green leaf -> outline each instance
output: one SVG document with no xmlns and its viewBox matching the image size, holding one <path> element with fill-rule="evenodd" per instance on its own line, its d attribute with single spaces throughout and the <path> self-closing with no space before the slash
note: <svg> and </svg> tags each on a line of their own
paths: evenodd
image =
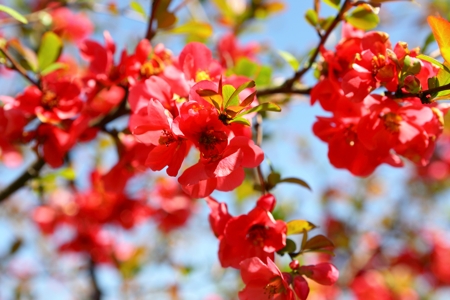
<svg viewBox="0 0 450 300">
<path fill-rule="evenodd" d="M 223 104 L 225 108 L 230 105 L 237 105 L 239 104 L 239 100 L 237 99 L 236 98 L 237 102 L 232 100 L 231 98 L 234 93 L 237 90 L 231 85 L 224 85 L 222 88 Z"/>
<path fill-rule="evenodd" d="M 369 30 L 373 29 L 377 26 L 379 22 L 379 18 L 378 15 L 373 12 L 371 8 L 370 8 L 366 6 L 362 5 L 357 7 L 346 17 L 346 21 L 348 22 L 355 27 L 364 30 Z"/>
<path fill-rule="evenodd" d="M 445 69 L 440 69 L 437 75 L 438 86 L 442 86 L 445 85 L 450 84 L 450 72 L 449 72 Z M 446 99 L 449 97 L 445 97 L 450 94 L 450 90 L 439 91 L 435 96 L 439 99 L 434 99 L 437 100 Z"/>
<path fill-rule="evenodd" d="M 2 5 L 0 5 L 0 11 L 2 11 L 9 15 L 18 21 L 22 23 L 27 24 L 28 22 L 26 18 L 21 14 L 15 10 L 9 7 Z"/>
<path fill-rule="evenodd" d="M 299 61 L 291 54 L 285 51 L 279 50 L 278 52 L 283 59 L 291 66 L 294 71 L 298 70 L 300 65 Z"/>
<path fill-rule="evenodd" d="M 243 112 L 236 117 L 240 117 L 247 114 L 255 112 L 264 111 L 273 111 L 277 112 L 281 111 L 281 108 L 277 105 L 274 103 L 268 102 L 259 105 L 248 110 Z"/>
<path fill-rule="evenodd" d="M 201 38 L 208 38 L 213 34 L 213 30 L 212 26 L 208 23 L 196 21 L 193 20 L 174 28 L 170 30 L 170 33 L 175 34 L 188 34 L 197 36 Z"/>
<path fill-rule="evenodd" d="M 67 65 L 63 63 L 59 62 L 56 62 L 50 65 L 39 73 L 43 76 L 44 76 L 53 72 L 57 70 L 63 69 L 67 68 Z"/>
<path fill-rule="evenodd" d="M 226 100 L 224 100 L 225 104 L 225 108 L 231 105 L 231 106 L 235 106 L 239 105 L 239 99 L 238 95 L 244 90 L 247 88 L 251 88 L 255 87 L 255 83 L 254 81 L 250 81 L 241 85 L 236 89 L 234 89 L 234 91 L 232 95 Z M 248 96 L 244 101 L 248 99 Z M 253 96 L 252 99 L 253 101 Z"/>
<path fill-rule="evenodd" d="M 63 44 L 59 36 L 50 31 L 45 33 L 42 37 L 40 46 L 37 54 L 38 60 L 38 66 L 41 71 L 45 69 L 56 61 L 61 53 Z"/>
<path fill-rule="evenodd" d="M 294 241 L 290 239 L 286 239 L 286 246 L 277 252 L 278 254 L 283 255 L 286 253 L 291 253 L 295 252 L 297 247 Z"/>
<path fill-rule="evenodd" d="M 433 64 L 438 67 L 442 69 L 447 69 L 447 72 L 450 72 L 450 71 L 444 64 L 429 56 L 422 54 L 416 56 L 417 58 L 428 62 Z"/>
<path fill-rule="evenodd" d="M 323 0 L 324 4 L 325 3 L 331 7 L 337 10 L 339 10 L 340 4 L 340 0 Z"/>
<path fill-rule="evenodd" d="M 72 168 L 65 168 L 58 171 L 58 175 L 62 177 L 67 180 L 74 180 L 76 178 L 76 174 L 74 169 Z"/>
<path fill-rule="evenodd" d="M 139 2 L 135 1 L 131 1 L 130 5 L 131 9 L 138 13 L 139 14 L 145 19 L 147 19 L 147 15 L 144 8 L 143 7 Z"/>
<path fill-rule="evenodd" d="M 280 181 L 281 177 L 280 173 L 276 172 L 271 172 L 268 177 L 268 183 L 270 187 L 271 188 L 275 187 Z"/>
<path fill-rule="evenodd" d="M 316 11 L 312 9 L 308 9 L 305 14 L 305 18 L 308 23 L 314 27 L 316 27 L 318 23 L 319 19 Z"/>
<path fill-rule="evenodd" d="M 319 250 L 330 248 L 334 248 L 334 244 L 328 238 L 323 235 L 317 235 L 307 241 L 302 249 L 305 252 L 313 252 Z"/>
<path fill-rule="evenodd" d="M 325 31 L 327 31 L 329 27 L 330 27 L 334 20 L 334 18 L 335 17 L 331 16 L 324 19 L 323 18 L 319 19 L 319 28 Z"/>
<path fill-rule="evenodd" d="M 251 125 L 249 121 L 246 119 L 242 117 L 238 117 L 234 118 L 232 120 L 228 121 L 228 124 L 233 123 L 237 123 L 249 126 Z"/>
<path fill-rule="evenodd" d="M 310 186 L 303 180 L 297 178 L 291 177 L 287 178 L 285 178 L 281 180 L 280 179 L 280 183 L 284 182 L 287 183 L 292 183 L 297 184 L 306 188 L 310 190 L 312 190 Z"/>
<path fill-rule="evenodd" d="M 272 69 L 268 66 L 261 66 L 254 62 L 246 58 L 242 58 L 237 61 L 236 66 L 232 69 L 232 73 L 238 75 L 242 75 L 254 79 L 257 86 L 262 86 L 270 84 Z"/>
<path fill-rule="evenodd" d="M 287 227 L 287 235 L 297 234 L 304 233 L 304 231 L 308 232 L 309 231 L 317 227 L 317 226 L 310 222 L 305 220 L 293 220 L 286 223 Z"/>
</svg>

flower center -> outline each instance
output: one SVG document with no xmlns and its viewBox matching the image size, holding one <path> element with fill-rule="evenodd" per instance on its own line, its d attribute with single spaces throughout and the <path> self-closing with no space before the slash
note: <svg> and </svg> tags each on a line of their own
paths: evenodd
<svg viewBox="0 0 450 300">
<path fill-rule="evenodd" d="M 49 90 L 45 91 L 41 101 L 42 105 L 43 106 L 48 109 L 53 109 L 58 103 L 57 94 L 52 91 Z"/>
<path fill-rule="evenodd" d="M 213 158 L 221 154 L 227 145 L 227 136 L 224 131 L 219 131 L 212 129 L 208 129 L 202 132 L 199 139 L 199 148 L 202 153 L 204 158 Z"/>
<path fill-rule="evenodd" d="M 390 112 L 388 113 L 387 113 L 380 117 L 383 119 L 386 129 L 391 132 L 398 132 L 399 130 L 401 120 L 402 122 L 402 117 L 399 115 L 395 113 Z"/>
<path fill-rule="evenodd" d="M 206 71 L 198 71 L 196 74 L 196 76 L 195 81 L 198 82 L 204 80 L 211 80 L 210 76 L 209 75 Z"/>
<path fill-rule="evenodd" d="M 265 241 L 267 237 L 267 233 L 266 228 L 264 225 L 256 224 L 258 225 L 253 225 L 249 230 L 247 234 L 247 240 L 249 240 L 252 244 L 256 246 L 263 247 Z"/>
<path fill-rule="evenodd" d="M 166 131 L 168 130 L 163 130 L 162 135 L 159 139 L 159 144 L 162 145 L 166 145 L 167 147 L 172 143 L 176 141 L 176 139 L 171 132 Z"/>
<path fill-rule="evenodd" d="M 266 299 L 272 299 L 273 296 L 277 294 L 283 293 L 285 290 L 283 283 L 283 279 L 279 276 L 275 276 L 277 277 L 272 278 L 270 282 L 264 288 L 264 294 L 266 294 L 268 298 Z"/>
</svg>

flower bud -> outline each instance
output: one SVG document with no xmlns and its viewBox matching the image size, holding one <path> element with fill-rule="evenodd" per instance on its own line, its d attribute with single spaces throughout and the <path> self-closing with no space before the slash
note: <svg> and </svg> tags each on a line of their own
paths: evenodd
<svg viewBox="0 0 450 300">
<path fill-rule="evenodd" d="M 290 262 L 289 267 L 293 270 L 295 270 L 299 268 L 299 262 L 296 260 L 294 260 Z"/>
<path fill-rule="evenodd" d="M 320 264 L 309 266 L 305 266 L 301 268 L 303 272 L 306 276 L 320 284 L 325 285 L 332 285 L 337 281 L 339 276 L 339 272 L 337 268 L 333 264 L 329 263 L 318 263 Z"/>
<path fill-rule="evenodd" d="M 300 300 L 306 300 L 309 294 L 310 289 L 309 288 L 307 281 L 301 276 L 296 276 L 294 279 L 293 284 L 293 288 L 295 292 L 295 293 Z"/>
</svg>

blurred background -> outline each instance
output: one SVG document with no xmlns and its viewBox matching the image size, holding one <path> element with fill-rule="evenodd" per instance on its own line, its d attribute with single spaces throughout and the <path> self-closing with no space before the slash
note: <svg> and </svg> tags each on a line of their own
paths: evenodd
<svg viewBox="0 0 450 300">
<path fill-rule="evenodd" d="M 242 285 L 238 271 L 221 268 L 217 258 L 218 242 L 208 224 L 209 209 L 204 201 L 186 198 L 173 179 L 165 179 L 165 172 L 142 171 L 127 179 L 125 195 L 139 204 L 130 226 L 106 223 L 99 227 L 95 241 L 74 241 L 75 230 L 69 223 L 56 220 L 75 214 L 73 188 L 87 197 L 97 183 L 96 174 L 107 174 L 120 160 L 113 137 L 101 131 L 94 140 L 76 145 L 67 164 L 58 169 L 44 168 L 39 179 L 34 179 L 7 200 L 0 203 L 0 299 L 91 299 L 94 290 L 101 294 L 101 299 L 235 299 Z M 446 125 L 430 165 L 419 168 L 407 162 L 403 168 L 381 166 L 369 178 L 359 178 L 330 166 L 327 155 L 327 145 L 314 136 L 311 129 L 316 117 L 327 115 L 318 105 L 311 106 L 308 96 L 276 97 L 283 105 L 283 112 L 266 114 L 263 125 L 264 138 L 262 146 L 268 160 L 263 165 L 264 174 L 275 171 L 286 177 L 300 178 L 309 184 L 311 191 L 298 185 L 280 184 L 272 192 L 279 201 L 274 215 L 285 220 L 305 219 L 319 226 L 314 232 L 325 234 L 334 242 L 336 256 L 330 258 L 340 271 L 340 280 L 335 286 L 327 287 L 312 284 L 309 299 L 403 299 L 450 299 L 449 189 L 450 185 L 450 125 Z M 215 52 L 220 39 L 232 29 L 227 18 L 235 21 L 255 4 L 273 4 L 243 18 L 237 35 L 240 45 L 250 45 L 256 54 L 256 65 L 260 71 L 259 86 L 280 84 L 294 73 L 289 63 L 279 54 L 280 50 L 290 53 L 301 63 L 318 43 L 317 34 L 304 18 L 306 11 L 320 1 L 291 0 L 279 1 L 244 0 L 204 1 L 198 0 L 174 1 L 170 5 L 181 25 L 193 19 L 203 24 L 179 34 L 174 30 L 159 31 L 151 45 L 162 43 L 177 56 L 188 40 L 202 40 Z M 0 36 L 9 39 L 15 37 L 32 49 L 36 49 L 41 35 L 47 30 L 75 24 L 79 32 L 73 35 L 61 33 L 64 39 L 64 55 L 85 68 L 87 64 L 79 55 L 80 41 L 87 38 L 103 43 L 103 31 L 109 31 L 116 45 L 115 60 L 119 60 L 123 48 L 131 52 L 146 33 L 150 1 L 72 1 L 64 2 L 8 0 L 0 2 L 32 18 L 28 25 L 20 25 L 5 14 L 0 14 Z M 426 54 L 436 53 L 437 45 L 430 40 L 430 29 L 426 22 L 427 15 L 450 17 L 450 3 L 445 0 L 419 0 L 384 2 L 379 12 L 380 25 L 375 29 L 389 33 L 392 44 L 405 40 L 410 48 L 423 47 Z M 250 179 L 232 193 L 214 192 L 213 197 L 228 203 L 232 216 L 248 212 L 259 195 Z M 0 155 L 0 187 L 5 187 L 21 174 L 36 158 L 28 146 L 22 146 L 20 162 L 12 163 Z M 2 67 L 0 71 L 0 95 L 15 96 L 27 83 L 20 76 Z M 330 0 L 320 2 L 322 18 L 333 17 L 337 11 L 327 4 Z M 110 131 L 120 132 L 126 125 L 126 117 L 107 125 Z M 329 38 L 326 47 L 331 50 L 341 37 L 339 27 Z M 324 258 L 315 254 L 304 255 L 302 263 L 311 264 Z M 303 85 L 313 86 L 316 80 L 312 71 L 303 78 Z M 280 269 L 288 269 L 289 258 L 278 257 Z M 69 8 L 72 15 L 59 15 L 54 12 L 61 7 Z M 101 217 L 101 211 L 91 210 L 92 218 Z"/>
</svg>

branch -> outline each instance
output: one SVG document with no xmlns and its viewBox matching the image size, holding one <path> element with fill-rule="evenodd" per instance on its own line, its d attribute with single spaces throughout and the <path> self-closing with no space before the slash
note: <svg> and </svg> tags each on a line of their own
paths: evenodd
<svg viewBox="0 0 450 300">
<path fill-rule="evenodd" d="M 255 144 L 260 147 L 261 147 L 262 142 L 263 138 L 262 124 L 263 120 L 261 115 L 257 113 L 256 120 L 254 127 L 256 132 L 256 140 Z M 266 183 L 261 169 L 261 165 L 256 166 L 256 176 L 259 180 L 261 188 L 263 194 L 265 194 L 268 192 L 266 187 Z"/>
<path fill-rule="evenodd" d="M 423 104 L 428 104 L 432 102 L 430 96 L 431 95 L 438 92 L 446 90 L 450 90 L 450 83 L 448 83 L 448 84 L 434 88 L 418 92 L 419 93 L 406 93 L 400 90 L 395 92 L 391 92 L 387 91 L 385 93 L 386 96 L 394 97 L 398 99 L 404 98 L 415 97 L 419 98 Z"/>
<path fill-rule="evenodd" d="M 10 195 L 14 193 L 26 184 L 29 180 L 38 176 L 40 171 L 45 164 L 45 162 L 43 158 L 38 158 L 38 160 L 31 166 L 20 176 L 13 182 L 3 190 L 0 193 L 0 203 L 7 199 Z"/>
<path fill-rule="evenodd" d="M 91 279 L 92 290 L 92 294 L 91 299 L 94 300 L 100 300 L 102 297 L 102 293 L 100 289 L 96 278 L 95 271 L 95 263 L 92 259 L 92 257 L 89 257 L 89 265 L 88 267 L 89 275 Z"/>
<path fill-rule="evenodd" d="M 25 78 L 31 83 L 40 89 L 42 89 L 41 88 L 38 82 L 33 79 L 28 75 L 26 70 L 19 64 L 5 48 L 1 47 L 0 48 L 0 52 L 11 62 L 12 66 L 13 69 L 17 71 Z"/>
<path fill-rule="evenodd" d="M 298 80 L 311 68 L 313 64 L 316 60 L 320 52 L 320 49 L 323 47 L 332 31 L 333 31 L 342 19 L 345 12 L 351 7 L 350 0 L 346 0 L 343 4 L 335 18 L 326 31 L 321 37 L 319 43 L 315 49 L 314 53 L 313 53 L 305 67 L 297 71 L 292 78 L 286 81 L 283 86 L 288 88 L 292 88 L 293 84 Z"/>
<path fill-rule="evenodd" d="M 161 0 L 153 0 L 151 3 L 151 13 L 145 38 L 149 40 L 150 41 L 152 40 L 156 33 L 155 29 L 154 31 L 153 29 L 153 25 L 157 8 L 158 8 L 160 1 Z"/>
<path fill-rule="evenodd" d="M 292 78 L 286 80 L 283 84 L 278 87 L 265 89 L 257 92 L 257 96 L 264 96 L 276 94 L 292 94 L 309 95 L 311 91 L 311 88 L 301 89 L 297 89 L 293 88 L 294 83 L 300 79 L 312 66 L 316 60 L 320 52 L 320 48 L 325 44 L 329 36 L 339 23 L 341 21 L 344 14 L 351 6 L 350 4 L 350 0 L 345 0 L 337 15 L 324 34 L 320 36 L 320 41 L 305 67 L 297 71 Z"/>
<path fill-rule="evenodd" d="M 264 96 L 276 94 L 292 94 L 305 95 L 309 95 L 311 92 L 311 88 L 301 89 L 297 89 L 290 87 L 289 87 L 284 84 L 278 87 L 265 89 L 263 90 L 257 91 L 257 96 Z"/>
</svg>

